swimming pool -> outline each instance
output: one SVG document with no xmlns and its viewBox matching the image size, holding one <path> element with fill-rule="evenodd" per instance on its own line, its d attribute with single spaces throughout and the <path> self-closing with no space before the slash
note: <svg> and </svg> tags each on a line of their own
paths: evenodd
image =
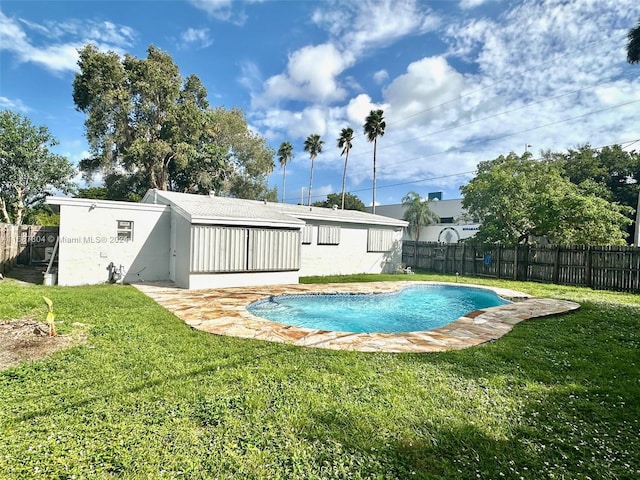
<svg viewBox="0 0 640 480">
<path fill-rule="evenodd" d="M 414 285 L 403 288 L 399 292 L 368 294 L 307 294 L 274 296 L 251 303 L 247 308 L 251 314 L 282 324 L 312 329 L 358 333 L 400 333 L 429 330 L 444 326 L 473 311 L 511 303 L 490 290 L 470 287 L 441 285 Z"/>
</svg>

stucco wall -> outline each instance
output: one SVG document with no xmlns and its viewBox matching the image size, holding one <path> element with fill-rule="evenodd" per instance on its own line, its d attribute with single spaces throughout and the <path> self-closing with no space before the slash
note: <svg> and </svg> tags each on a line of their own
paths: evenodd
<svg viewBox="0 0 640 480">
<path fill-rule="evenodd" d="M 183 288 L 190 288 L 189 285 L 190 270 L 189 272 L 190 258 L 191 240 L 190 236 L 191 226 L 190 222 L 174 210 L 171 214 L 172 215 L 171 224 L 172 231 L 171 232 L 171 255 L 175 255 L 174 260 L 170 260 L 170 267 L 174 266 L 173 280 L 177 285 Z"/>
<path fill-rule="evenodd" d="M 360 273 L 374 273 L 393 272 L 401 265 L 401 248 L 402 230 L 389 227 L 393 232 L 394 248 L 388 252 L 367 252 L 368 227 L 366 225 L 340 224 L 340 243 L 336 245 L 318 245 L 318 229 L 320 225 L 328 223 L 313 222 L 312 244 L 302 244 L 300 276 L 329 275 L 342 275 Z M 384 228 L 376 226 L 375 228 Z"/>
<path fill-rule="evenodd" d="M 118 267 L 123 266 L 124 282 L 164 280 L 169 278 L 168 264 L 170 212 L 168 207 L 157 205 L 129 204 L 122 202 L 81 201 L 76 199 L 71 199 L 66 203 L 60 203 L 61 212 L 58 280 L 59 285 L 76 285 L 105 283 L 109 277 L 108 265 L 112 262 Z M 117 238 L 117 220 L 133 221 L 133 241 L 123 241 Z"/>
</svg>

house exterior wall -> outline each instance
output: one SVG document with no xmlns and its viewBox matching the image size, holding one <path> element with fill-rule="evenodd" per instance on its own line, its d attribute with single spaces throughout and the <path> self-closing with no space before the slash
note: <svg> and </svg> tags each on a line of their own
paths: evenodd
<svg viewBox="0 0 640 480">
<path fill-rule="evenodd" d="M 390 273 L 396 271 L 401 264 L 401 256 L 402 228 L 386 227 L 393 231 L 393 246 L 389 252 L 367 252 L 367 243 L 369 226 L 343 223 L 336 224 L 325 222 L 308 222 L 312 225 L 311 244 L 302 244 L 302 250 L 300 276 L 329 275 L 343 275 L 361 273 Z M 319 230 L 322 225 L 336 225 L 340 227 L 340 236 L 338 245 L 326 244 L 318 244 Z M 376 226 L 377 230 L 385 227 Z"/>
<path fill-rule="evenodd" d="M 108 266 L 112 262 L 119 269 L 122 265 L 124 282 L 165 280 L 169 278 L 168 265 L 170 212 L 168 207 L 155 205 L 128 204 L 124 202 L 79 201 L 77 198 L 60 203 L 60 230 L 58 284 L 63 285 L 77 285 L 105 283 L 109 278 Z M 118 221 L 133 222 L 132 239 L 125 241 L 118 238 Z"/>
<path fill-rule="evenodd" d="M 185 288 L 189 288 L 190 278 L 190 270 L 189 272 L 191 241 L 190 230 L 191 226 L 190 222 L 174 210 L 171 213 L 171 226 L 172 230 L 171 235 L 172 242 L 171 249 L 171 253 L 174 257 L 170 263 L 174 265 L 174 271 L 172 274 L 174 283 L 180 287 Z"/>
</svg>

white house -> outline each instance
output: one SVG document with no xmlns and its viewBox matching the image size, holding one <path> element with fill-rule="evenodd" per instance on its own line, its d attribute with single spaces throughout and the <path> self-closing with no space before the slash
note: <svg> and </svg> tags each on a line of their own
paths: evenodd
<svg viewBox="0 0 640 480">
<path fill-rule="evenodd" d="M 119 202 L 61 197 L 48 197 L 46 202 L 60 208 L 60 225 L 58 255 L 58 283 L 62 285 L 96 284 L 111 280 L 127 282 L 170 280 L 182 288 L 194 289 L 215 287 L 297 283 L 300 276 L 392 272 L 400 266 L 403 229 L 408 222 L 392 218 L 361 212 L 151 190 L 140 203 Z"/>
<path fill-rule="evenodd" d="M 432 211 L 438 215 L 440 219 L 438 223 L 420 228 L 419 240 L 427 242 L 456 243 L 467 238 L 472 237 L 478 230 L 481 224 L 466 220 L 466 213 L 462 205 L 462 199 L 458 199 L 442 200 L 441 192 L 429 193 L 428 197 L 431 201 L 429 205 Z M 376 214 L 398 219 L 402 219 L 404 214 L 405 209 L 402 204 L 395 204 L 391 205 L 376 205 Z M 415 234 L 409 234 L 407 229 L 404 236 L 404 240 L 415 240 Z"/>
</svg>

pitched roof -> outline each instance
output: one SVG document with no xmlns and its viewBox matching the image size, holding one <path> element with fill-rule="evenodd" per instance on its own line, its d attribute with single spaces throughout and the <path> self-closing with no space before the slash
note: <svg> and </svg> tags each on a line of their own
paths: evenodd
<svg viewBox="0 0 640 480">
<path fill-rule="evenodd" d="M 223 223 L 227 225 L 236 225 L 275 226 L 299 228 L 304 222 L 293 217 L 273 210 L 262 202 L 236 199 L 232 198 L 207 196 L 166 191 L 159 191 L 149 190 L 142 201 L 146 203 L 168 203 L 192 223 Z"/>
<path fill-rule="evenodd" d="M 193 223 L 221 223 L 239 225 L 263 225 L 297 227 L 305 223 L 305 220 L 315 220 L 386 226 L 403 227 L 407 225 L 405 221 L 359 211 L 334 209 L 321 207 L 297 205 L 222 197 L 181 193 L 176 192 L 149 190 L 142 201 L 146 203 L 167 203 L 178 209 L 186 219 Z"/>
</svg>

